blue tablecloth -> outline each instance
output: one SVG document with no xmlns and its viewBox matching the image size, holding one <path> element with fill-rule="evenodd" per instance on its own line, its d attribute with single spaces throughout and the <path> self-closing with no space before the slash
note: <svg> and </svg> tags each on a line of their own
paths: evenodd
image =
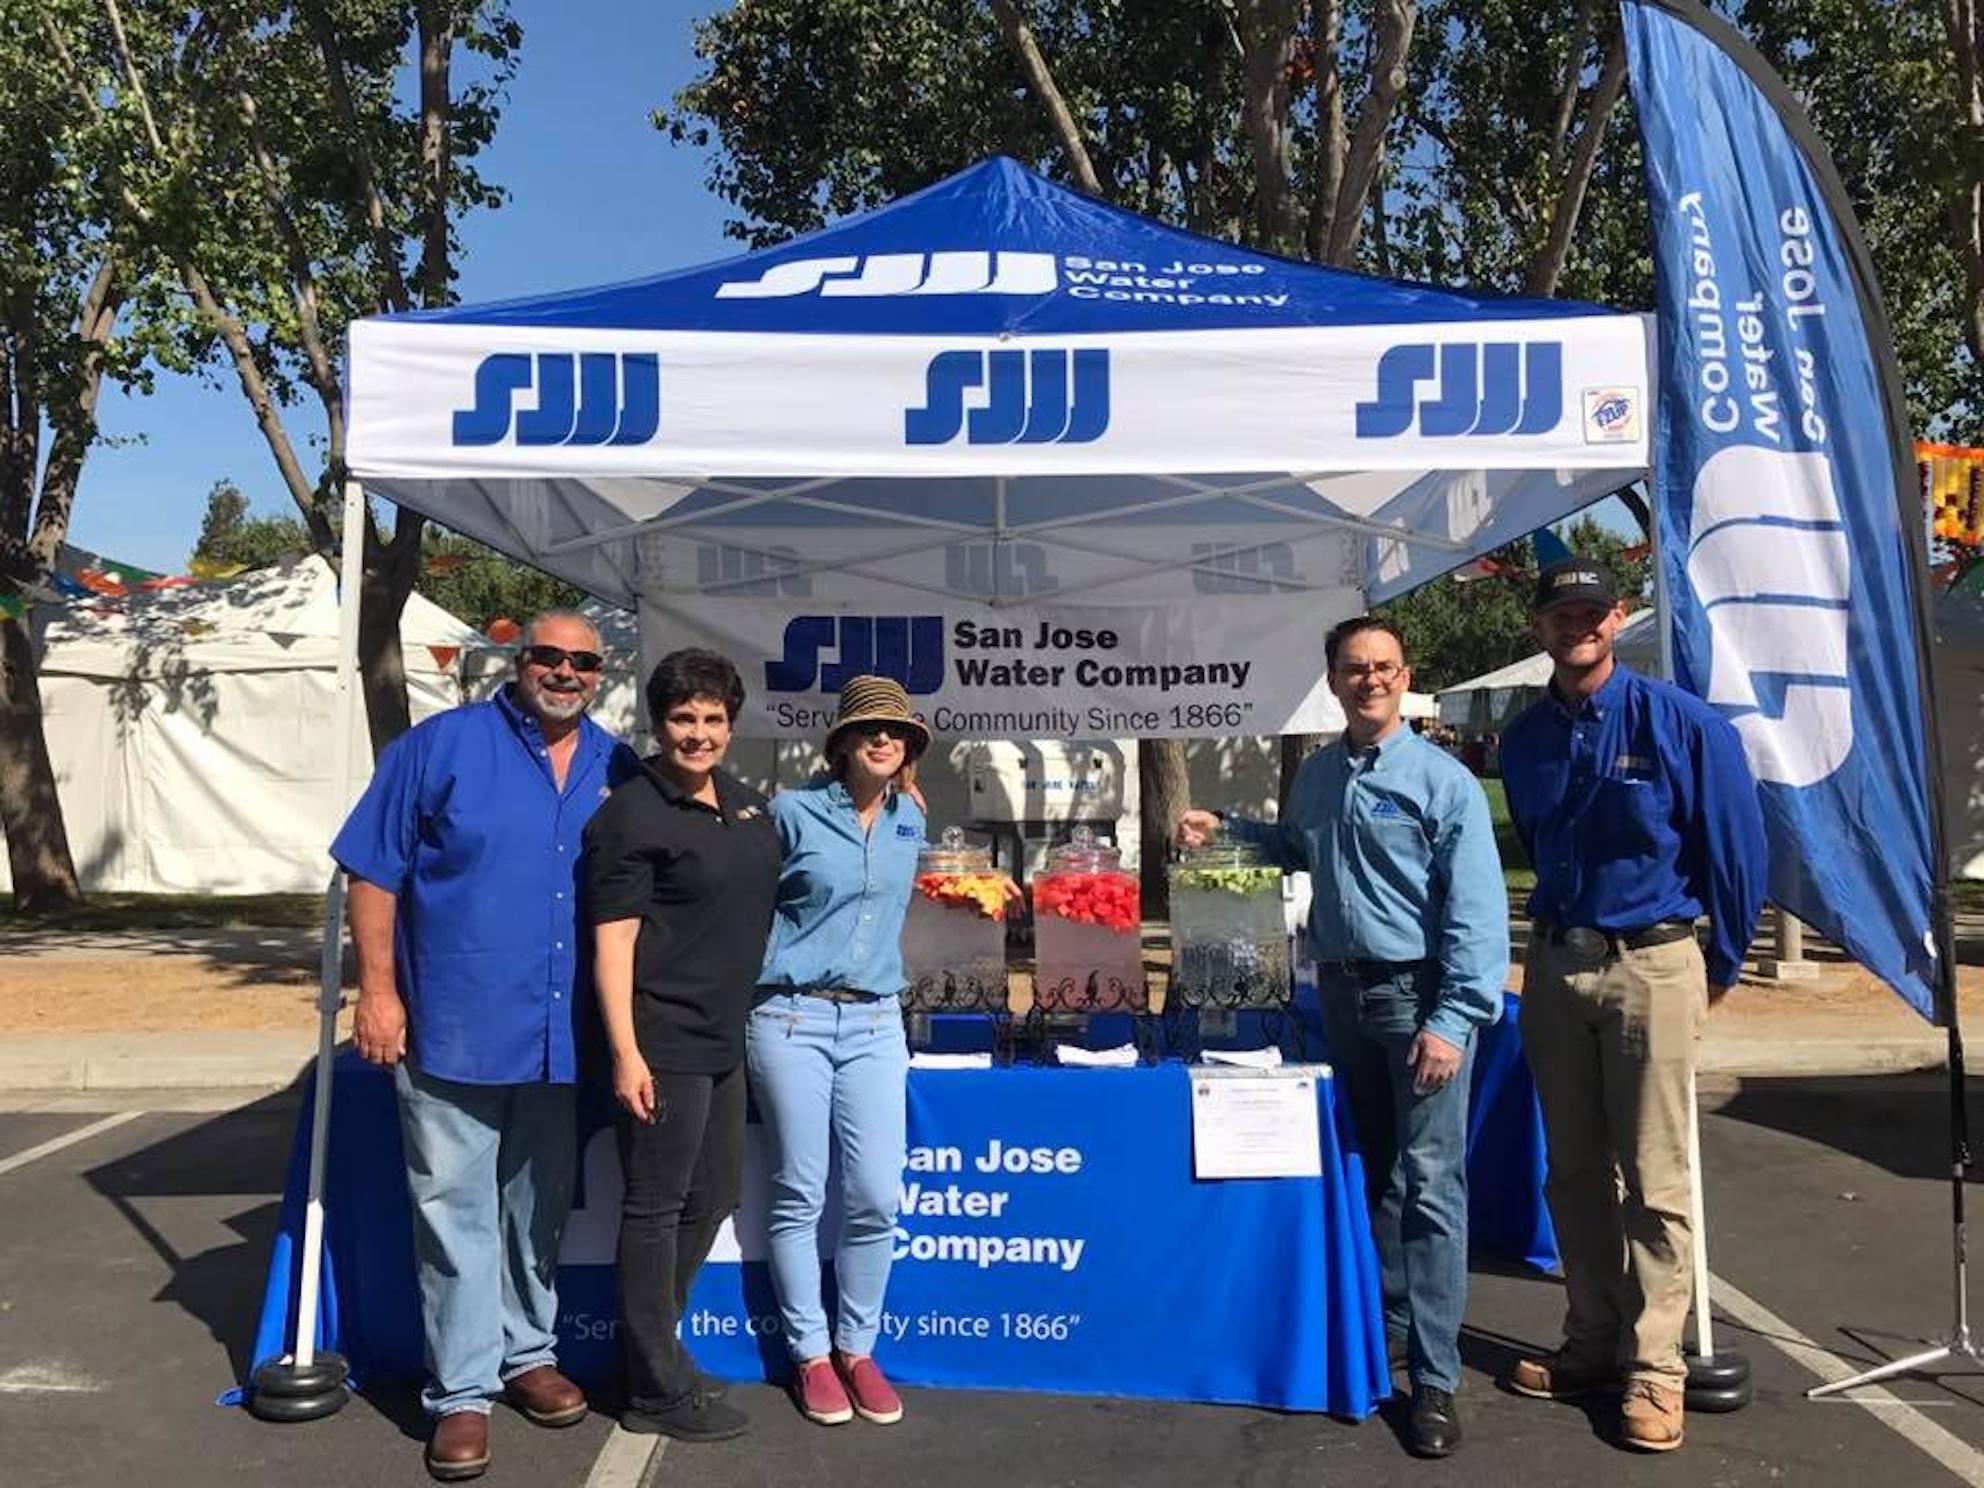
<svg viewBox="0 0 1984 1488">
<path fill-rule="evenodd" d="M 1357 1160 L 1339 1138 L 1327 1080 L 1320 1080 L 1321 1178 L 1203 1182 L 1192 1179 L 1189 1074 L 1181 1064 L 1129 1069 L 912 1070 L 909 1086 L 912 1204 L 902 1218 L 881 1357 L 903 1383 L 1245 1403 L 1363 1418 L 1390 1392 L 1373 1252 Z M 324 1303 L 317 1318 L 320 1345 L 344 1353 L 360 1377 L 417 1377 L 422 1366 L 410 1223 L 390 1080 L 347 1053 L 338 1061 L 327 1179 Z M 561 1362 L 583 1381 L 608 1377 L 615 1357 L 612 1249 L 620 1183 L 604 1104 L 590 1095 L 582 1112 L 583 1176 L 560 1262 Z M 745 1208 L 695 1285 L 683 1334 L 704 1367 L 726 1377 L 758 1377 L 782 1367 L 761 1240 L 762 1155 L 754 1147 Z M 253 1358 L 281 1353 L 290 1335 L 308 1141 L 307 1103 L 292 1159 Z M 1016 1151 L 1029 1172 L 985 1171 L 982 1163 Z"/>
</svg>

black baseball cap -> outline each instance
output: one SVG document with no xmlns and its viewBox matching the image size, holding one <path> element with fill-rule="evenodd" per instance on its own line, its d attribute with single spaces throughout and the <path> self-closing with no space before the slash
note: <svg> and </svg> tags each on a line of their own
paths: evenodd
<svg viewBox="0 0 1984 1488">
<path fill-rule="evenodd" d="M 1531 611 L 1538 613 L 1565 603 L 1588 603 L 1610 608 L 1619 602 L 1612 578 L 1603 565 L 1594 559 L 1574 557 L 1549 564 L 1539 571 Z"/>
</svg>

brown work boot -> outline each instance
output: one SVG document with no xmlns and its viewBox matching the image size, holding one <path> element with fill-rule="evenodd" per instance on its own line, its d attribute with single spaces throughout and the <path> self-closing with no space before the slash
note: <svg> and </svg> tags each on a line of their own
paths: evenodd
<svg viewBox="0 0 1984 1488">
<path fill-rule="evenodd" d="M 505 1398 L 515 1408 L 535 1424 L 548 1427 L 562 1427 L 574 1424 L 586 1417 L 588 1406 L 583 1392 L 552 1365 L 545 1364 L 514 1377 L 505 1383 Z"/>
<path fill-rule="evenodd" d="M 1663 1452 L 1679 1448 L 1683 1442 L 1684 1396 L 1682 1389 L 1645 1379 L 1635 1379 L 1627 1382 L 1621 1408 L 1621 1437 L 1626 1446 L 1642 1451 Z"/>
<path fill-rule="evenodd" d="M 425 1456 L 426 1466 L 431 1476 L 440 1481 L 460 1481 L 480 1477 L 490 1464 L 488 1415 L 480 1410 L 461 1410 L 442 1416 L 435 1422 Z"/>
<path fill-rule="evenodd" d="M 1619 1381 L 1617 1367 L 1607 1364 L 1597 1364 L 1575 1360 L 1560 1349 L 1544 1357 L 1521 1359 L 1503 1382 L 1515 1393 L 1537 1399 L 1572 1400 L 1617 1388 Z"/>
</svg>

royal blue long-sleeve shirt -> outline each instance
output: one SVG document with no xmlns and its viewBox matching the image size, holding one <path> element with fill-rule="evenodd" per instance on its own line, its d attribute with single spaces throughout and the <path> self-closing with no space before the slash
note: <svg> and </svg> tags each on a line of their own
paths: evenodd
<svg viewBox="0 0 1984 1488">
<path fill-rule="evenodd" d="M 1768 851 L 1756 787 L 1735 728 L 1709 705 L 1683 690 L 1617 666 L 1605 683 L 1573 710 L 1552 691 L 1513 720 L 1502 737 L 1501 765 L 1511 816 L 1538 874 L 1528 913 L 1556 925 L 1619 932 L 1707 915 L 1713 924 L 1706 955 L 1707 979 L 1718 986 L 1736 982 L 1761 908 L 1768 876 Z"/>
<path fill-rule="evenodd" d="M 1471 1028 L 1498 1018 L 1509 958 L 1508 904 L 1488 806 L 1480 786 L 1467 769 L 1441 749 L 1401 726 L 1370 750 L 1351 749 L 1342 738 L 1311 755 L 1295 776 L 1286 810 L 1275 824 L 1228 816 L 1225 829 L 1286 870 L 1312 874 L 1310 935 L 1320 961 L 1438 962 L 1441 968 L 1440 997 L 1422 1027 L 1456 1046 L 1464 1046 Z"/>
</svg>

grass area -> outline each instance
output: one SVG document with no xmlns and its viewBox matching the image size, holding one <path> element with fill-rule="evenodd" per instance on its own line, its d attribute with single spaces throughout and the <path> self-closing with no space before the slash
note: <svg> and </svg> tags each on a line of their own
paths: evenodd
<svg viewBox="0 0 1984 1488">
<path fill-rule="evenodd" d="M 1503 783 L 1500 778 L 1487 778 L 1480 781 L 1487 798 L 1503 868 L 1506 886 L 1512 891 L 1526 892 L 1535 886 L 1535 873 L 1527 864 L 1525 854 L 1510 818 Z"/>
<path fill-rule="evenodd" d="M 271 927 L 311 927 L 322 921 L 323 896 L 312 894 L 230 896 L 93 893 L 79 905 L 44 913 L 31 914 L 0 907 L 0 931 L 212 930 Z"/>
</svg>

